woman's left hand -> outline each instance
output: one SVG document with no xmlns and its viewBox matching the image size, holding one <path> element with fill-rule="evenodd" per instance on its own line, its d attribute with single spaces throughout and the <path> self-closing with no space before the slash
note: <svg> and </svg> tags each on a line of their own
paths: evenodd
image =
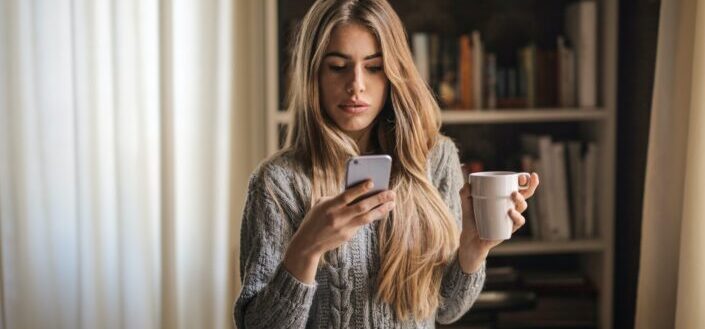
<svg viewBox="0 0 705 329">
<path fill-rule="evenodd" d="M 505 240 L 486 240 L 480 239 L 476 225 L 472 202 L 470 183 L 466 183 L 460 191 L 462 207 L 463 227 L 460 240 L 459 257 L 461 266 L 466 273 L 475 272 L 487 256 L 490 250 Z M 533 172 L 530 177 L 529 187 L 513 193 L 512 198 L 516 208 L 509 210 L 509 215 L 513 222 L 513 227 L 512 232 L 514 232 L 524 225 L 525 219 L 522 214 L 528 207 L 526 200 L 532 197 L 539 184 L 539 175 Z M 519 184 L 524 185 L 526 180 L 525 176 L 519 176 Z"/>
</svg>

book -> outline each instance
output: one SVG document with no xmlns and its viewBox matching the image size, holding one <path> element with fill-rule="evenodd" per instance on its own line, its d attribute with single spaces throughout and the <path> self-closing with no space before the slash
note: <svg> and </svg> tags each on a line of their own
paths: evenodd
<svg viewBox="0 0 705 329">
<path fill-rule="evenodd" d="M 488 53 L 486 57 L 485 74 L 485 89 L 486 109 L 495 109 L 497 106 L 497 74 L 496 59 L 496 55 L 492 53 Z"/>
<path fill-rule="evenodd" d="M 595 107 L 597 103 L 597 35 L 597 10 L 595 1 L 589 0 L 582 0 L 570 4 L 566 7 L 565 22 L 565 31 L 568 38 L 572 43 L 576 54 L 576 74 L 577 104 L 581 107 Z"/>
<path fill-rule="evenodd" d="M 596 171 L 597 159 L 599 148 L 594 142 L 589 142 L 587 148 L 585 157 L 584 176 L 585 187 L 584 190 L 584 207 L 585 214 L 584 218 L 585 222 L 585 238 L 593 238 L 596 236 L 595 213 L 595 194 L 596 190 L 595 187 L 597 182 Z"/>
<path fill-rule="evenodd" d="M 496 96 L 498 100 L 500 100 L 508 97 L 507 84 L 507 69 L 502 67 L 497 67 L 496 72 Z"/>
<path fill-rule="evenodd" d="M 540 175 L 541 184 L 535 193 L 537 208 L 539 231 L 539 235 L 542 240 L 556 240 L 558 235 L 554 211 L 553 184 L 553 179 L 552 154 L 551 145 L 552 141 L 551 137 L 546 135 L 542 136 L 530 134 L 520 135 L 520 140 L 522 148 L 525 152 L 535 157 L 533 164 L 535 171 Z"/>
<path fill-rule="evenodd" d="M 519 88 L 520 84 L 519 81 L 523 80 L 517 74 L 517 70 L 513 68 L 509 68 L 507 71 L 507 90 L 506 99 L 517 99 L 523 96 Z"/>
<path fill-rule="evenodd" d="M 524 90 L 523 75 L 521 71 L 515 67 L 501 67 L 497 66 L 496 69 L 496 108 L 521 108 L 526 107 L 526 99 L 522 90 Z M 494 57 L 496 62 L 496 54 Z"/>
<path fill-rule="evenodd" d="M 537 135 L 527 134 L 520 137 L 522 147 L 526 153 L 536 156 L 534 163 L 535 171 L 541 176 L 541 188 L 537 189 L 537 207 L 540 229 L 539 235 L 542 240 L 555 241 L 567 240 L 571 238 L 571 226 L 568 202 L 568 191 L 566 177 L 565 147 L 563 143 L 553 141 L 550 135 Z"/>
<path fill-rule="evenodd" d="M 481 109 L 483 106 L 483 58 L 484 53 L 482 40 L 478 31 L 472 31 L 472 47 L 473 53 L 472 58 L 473 62 L 472 66 L 473 82 L 473 108 L 477 109 Z"/>
<path fill-rule="evenodd" d="M 525 94 L 521 95 L 526 97 L 526 105 L 530 108 L 536 107 L 536 82 L 535 80 L 536 46 L 532 44 L 531 45 L 524 47 L 519 50 L 519 59 L 521 83 L 523 84 Z"/>
<path fill-rule="evenodd" d="M 569 184 L 570 206 L 572 219 L 573 237 L 577 239 L 585 238 L 584 201 L 580 198 L 583 194 L 582 191 L 584 187 L 583 182 L 583 170 L 582 147 L 582 142 L 578 141 L 569 141 L 567 144 L 567 152 Z"/>
<path fill-rule="evenodd" d="M 551 237 L 558 240 L 566 240 L 571 238 L 571 222 L 568 204 L 568 193 L 566 173 L 565 154 L 565 145 L 561 142 L 551 143 L 552 157 L 552 165 L 553 171 L 551 179 L 553 184 L 553 195 L 555 202 L 553 202 L 553 212 L 552 219 L 556 222 L 554 223 L 555 235 Z"/>
<path fill-rule="evenodd" d="M 440 64 L 441 62 L 441 53 L 440 36 L 437 34 L 429 34 L 429 84 L 434 93 L 438 93 L 439 87 L 439 83 L 441 80 L 441 76 L 442 68 Z"/>
<path fill-rule="evenodd" d="M 564 329 L 571 328 L 577 329 L 588 328 L 597 328 L 597 301 L 593 298 L 561 296 L 539 296 L 536 300 L 535 307 L 527 310 L 501 312 L 497 314 L 497 328 L 560 328 Z"/>
<path fill-rule="evenodd" d="M 464 109 L 472 109 L 475 103 L 474 96 L 473 52 L 472 38 L 468 35 L 462 35 L 459 39 L 458 44 L 459 42 L 458 77 L 458 91 L 459 105 Z"/>
<path fill-rule="evenodd" d="M 524 80 L 522 72 L 517 73 L 517 69 L 512 67 L 507 70 L 507 99 L 526 99 L 526 84 Z"/>
<path fill-rule="evenodd" d="M 536 49 L 535 68 L 535 101 L 537 107 L 555 107 L 557 104 L 557 87 L 558 83 L 557 76 L 558 63 L 556 50 L 552 49 Z"/>
<path fill-rule="evenodd" d="M 517 288 L 520 282 L 519 274 L 515 268 L 510 266 L 501 266 L 499 267 L 487 267 L 486 272 L 486 277 L 485 284 L 483 290 L 490 290 L 513 289 Z"/>
<path fill-rule="evenodd" d="M 546 218 L 543 224 L 545 227 L 541 234 L 544 239 L 553 241 L 567 239 L 566 228 L 562 223 L 562 219 L 557 212 L 557 195 L 560 191 L 557 191 L 556 172 L 552 140 L 550 136 L 544 135 L 538 137 L 539 157 L 540 155 L 543 177 L 545 194 L 547 199 L 545 211 L 541 216 Z"/>
<path fill-rule="evenodd" d="M 429 35 L 426 33 L 421 33 L 417 32 L 412 34 L 412 51 L 415 65 L 422 79 L 428 83 L 430 82 L 430 73 L 429 46 Z"/>
<path fill-rule="evenodd" d="M 522 289 L 535 292 L 541 296 L 560 296 L 583 297 L 597 297 L 597 289 L 593 282 L 584 274 L 577 271 L 553 270 L 545 270 L 535 271 L 523 270 L 519 275 Z"/>
<path fill-rule="evenodd" d="M 557 87 L 558 91 L 558 105 L 562 107 L 575 107 L 575 91 L 576 87 L 575 82 L 575 57 L 573 49 L 567 46 L 564 36 L 558 36 L 557 39 L 558 73 L 558 83 Z"/>
</svg>

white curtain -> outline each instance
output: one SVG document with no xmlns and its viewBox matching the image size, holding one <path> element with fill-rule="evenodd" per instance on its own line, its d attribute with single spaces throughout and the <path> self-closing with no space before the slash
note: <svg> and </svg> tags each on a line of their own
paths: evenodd
<svg viewBox="0 0 705 329">
<path fill-rule="evenodd" d="M 661 2 L 656 68 L 645 186 L 640 266 L 635 324 L 635 328 L 705 328 L 705 313 L 701 310 L 705 301 L 705 220 L 705 195 L 702 190 L 705 185 L 705 98 L 705 0 L 675 0 Z"/>
<path fill-rule="evenodd" d="M 252 65 L 253 53 L 244 51 L 255 42 L 233 28 L 256 22 L 257 16 L 236 23 L 233 18 L 255 14 L 259 6 L 224 0 L 173 1 L 169 0 L 1 0 L 0 13 L 0 328 L 231 328 L 231 307 L 238 284 L 236 279 L 238 218 L 247 177 L 259 154 L 238 135 L 258 139 L 257 117 L 248 106 L 257 106 L 258 84 L 245 85 L 233 73 L 260 74 Z"/>
</svg>

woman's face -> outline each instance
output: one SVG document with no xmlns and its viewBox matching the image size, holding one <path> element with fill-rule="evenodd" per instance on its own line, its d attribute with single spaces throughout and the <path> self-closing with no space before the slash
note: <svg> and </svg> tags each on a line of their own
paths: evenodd
<svg viewBox="0 0 705 329">
<path fill-rule="evenodd" d="M 388 80 L 384 72 L 382 55 L 380 47 L 375 37 L 370 30 L 361 25 L 353 23 L 337 25 L 332 32 L 331 38 L 324 54 L 324 58 L 319 73 L 319 82 L 321 93 L 321 102 L 325 111 L 341 130 L 349 134 L 363 131 L 371 125 L 383 107 L 387 93 Z"/>
</svg>

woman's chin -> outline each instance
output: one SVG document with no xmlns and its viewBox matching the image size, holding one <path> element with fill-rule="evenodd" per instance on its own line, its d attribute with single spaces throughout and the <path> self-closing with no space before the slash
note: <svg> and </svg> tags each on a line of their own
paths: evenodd
<svg viewBox="0 0 705 329">
<path fill-rule="evenodd" d="M 367 128 L 368 128 L 371 123 L 372 122 L 362 122 L 356 121 L 358 122 L 344 122 L 338 123 L 338 127 L 343 131 L 346 133 L 354 133 L 359 132 Z"/>
</svg>

